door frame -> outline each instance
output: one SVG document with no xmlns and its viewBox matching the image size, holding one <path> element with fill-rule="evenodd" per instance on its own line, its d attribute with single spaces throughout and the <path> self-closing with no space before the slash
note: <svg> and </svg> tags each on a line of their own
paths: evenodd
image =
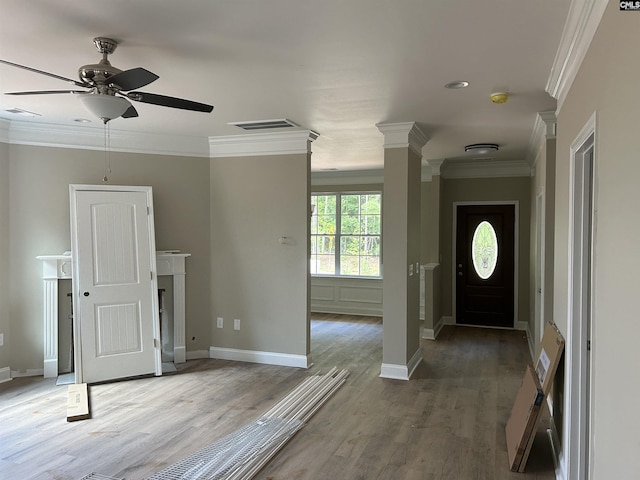
<svg viewBox="0 0 640 480">
<path fill-rule="evenodd" d="M 506 200 L 504 201 L 465 201 L 453 202 L 453 224 L 451 265 L 452 279 L 451 277 L 452 291 L 452 308 L 453 324 L 457 323 L 457 304 L 456 271 L 457 222 L 458 212 L 458 206 L 506 205 L 514 205 L 514 313 L 514 329 L 519 330 L 526 330 L 526 322 L 521 322 L 525 325 L 521 325 L 518 319 L 518 293 L 519 259 L 519 200 Z M 485 327 L 488 328 L 506 328 L 504 327 Z"/>
<path fill-rule="evenodd" d="M 563 435 L 560 463 L 566 478 L 588 479 L 591 468 L 590 441 L 590 428 L 592 424 L 593 372 L 591 367 L 592 355 L 586 345 L 591 341 L 591 353 L 593 349 L 592 341 L 594 301 L 594 274 L 597 190 L 596 186 L 597 170 L 597 117 L 595 111 L 570 146 L 569 185 L 568 274 L 566 364 L 565 369 Z M 589 249 L 588 255 L 582 255 L 586 245 Z M 590 159 L 585 154 L 590 151 L 592 155 Z"/>
<path fill-rule="evenodd" d="M 155 236 L 152 193 L 152 187 L 148 186 L 89 185 L 77 184 L 69 184 L 70 199 L 73 203 L 70 207 L 70 224 L 72 251 L 74 250 L 73 246 L 77 244 L 78 237 L 77 222 L 77 193 L 82 191 L 97 192 L 101 191 L 118 192 L 141 192 L 146 194 L 147 208 L 151 208 L 151 212 L 147 216 L 148 227 L 150 232 L 149 239 L 150 264 L 152 272 L 152 286 L 155 290 L 152 297 L 157 298 L 157 278 Z M 73 329 L 75 383 L 83 383 L 81 328 L 81 308 L 82 296 L 77 289 L 79 282 L 79 264 L 78 259 L 72 256 L 72 296 L 74 304 Z M 160 337 L 158 301 L 152 301 L 152 314 L 157 321 L 153 322 L 154 345 L 158 346 Z M 154 358 L 155 362 L 155 376 L 162 376 L 161 348 L 155 348 Z"/>
<path fill-rule="evenodd" d="M 534 298 L 534 326 L 533 339 L 529 336 L 530 347 L 533 359 L 535 353 L 535 346 L 538 345 L 542 338 L 544 330 L 545 318 L 544 312 L 545 308 L 545 277 L 546 247 L 545 243 L 546 227 L 546 198 L 544 188 L 541 188 L 539 192 L 536 196 L 535 213 L 536 217 L 535 219 L 534 282 L 533 290 Z"/>
</svg>

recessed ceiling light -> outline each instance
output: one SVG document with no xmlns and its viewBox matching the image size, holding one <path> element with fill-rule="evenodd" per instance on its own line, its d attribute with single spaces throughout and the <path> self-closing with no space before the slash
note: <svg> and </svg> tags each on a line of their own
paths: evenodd
<svg viewBox="0 0 640 480">
<path fill-rule="evenodd" d="M 91 120 L 84 118 L 77 118 L 73 120 L 75 121 L 73 122 L 82 123 L 91 123 Z"/>
<path fill-rule="evenodd" d="M 497 144 L 489 143 L 479 143 L 477 144 L 472 144 L 465 146 L 465 152 L 470 152 L 474 154 L 481 154 L 481 155 L 497 151 L 499 150 L 499 146 Z"/>
<path fill-rule="evenodd" d="M 11 109 L 7 109 L 6 112 L 21 116 L 32 117 L 41 116 L 41 114 L 24 110 L 19 108 L 13 108 Z"/>
<path fill-rule="evenodd" d="M 469 86 L 469 82 L 467 81 L 455 81 L 445 84 L 444 87 L 450 89 L 456 89 L 465 88 Z"/>
</svg>

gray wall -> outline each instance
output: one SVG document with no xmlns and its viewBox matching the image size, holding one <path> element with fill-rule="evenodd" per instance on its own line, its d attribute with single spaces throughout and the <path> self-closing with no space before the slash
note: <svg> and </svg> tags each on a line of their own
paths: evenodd
<svg viewBox="0 0 640 480">
<path fill-rule="evenodd" d="M 640 356 L 638 345 L 640 326 L 638 319 L 638 289 L 640 218 L 638 213 L 640 172 L 638 123 L 640 104 L 638 48 L 640 33 L 637 13 L 619 11 L 618 2 L 610 2 L 585 58 L 558 115 L 556 185 L 554 319 L 565 336 L 568 332 L 568 244 L 570 165 L 570 146 L 593 113 L 597 111 L 596 149 L 595 208 L 597 212 L 594 240 L 592 354 L 592 414 L 591 437 L 593 479 L 636 479 L 640 468 L 638 429 L 640 418 L 637 400 L 640 396 Z"/>
<path fill-rule="evenodd" d="M 225 321 L 222 329 L 212 328 L 211 346 L 253 351 L 305 355 L 309 354 L 309 306 L 308 302 L 309 254 L 309 176 L 310 160 L 306 154 L 289 154 L 250 157 L 214 158 L 210 160 L 211 251 L 212 255 L 210 273 L 212 281 L 210 293 L 212 318 L 222 317 Z M 241 331 L 233 330 L 233 319 L 241 319 Z M 281 236 L 288 237 L 288 243 L 278 243 Z"/>
<path fill-rule="evenodd" d="M 453 216 L 453 202 L 510 201 L 518 200 L 519 204 L 517 214 L 519 218 L 518 245 L 518 320 L 526 322 L 529 316 L 529 256 L 530 226 L 529 222 L 530 206 L 530 177 L 513 177 L 507 178 L 443 179 L 441 186 L 442 197 L 440 215 L 441 221 L 440 240 L 442 260 L 441 267 L 442 315 L 449 317 L 453 315 L 452 294 Z"/>
<path fill-rule="evenodd" d="M 59 254 L 70 249 L 69 204 L 69 183 L 101 184 L 104 153 L 97 151 L 15 145 L 9 145 L 9 181 L 0 184 L 2 198 L 10 198 L 9 238 L 11 255 L 10 274 L 11 369 L 23 373 L 43 368 L 43 315 L 41 265 L 35 256 L 47 254 Z M 111 153 L 112 172 L 108 183 L 112 185 L 149 185 L 153 187 L 157 249 L 177 249 L 193 254 L 187 261 L 186 292 L 186 351 L 205 350 L 209 347 L 210 326 L 207 320 L 209 312 L 208 294 L 209 290 L 209 159 L 200 158 L 121 153 Z"/>
<path fill-rule="evenodd" d="M 10 350 L 11 332 L 10 325 L 9 304 L 10 272 L 9 267 L 10 263 L 9 250 L 10 237 L 9 222 L 9 206 L 10 202 L 9 189 L 10 164 L 9 157 L 9 148 L 8 144 L 0 142 L 0 225 L 3 225 L 0 229 L 0 333 L 4 333 L 4 346 L 0 346 L 0 369 L 10 367 Z"/>
</svg>

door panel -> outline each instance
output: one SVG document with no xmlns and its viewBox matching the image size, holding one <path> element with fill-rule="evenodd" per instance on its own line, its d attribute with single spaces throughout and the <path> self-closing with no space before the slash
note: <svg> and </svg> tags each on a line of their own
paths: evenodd
<svg viewBox="0 0 640 480">
<path fill-rule="evenodd" d="M 470 205 L 472 206 L 457 206 L 456 259 L 456 323 L 461 324 L 507 327 L 514 327 L 514 235 L 515 209 L 514 205 Z"/>
<path fill-rule="evenodd" d="M 149 191 L 80 191 L 75 192 L 75 213 L 71 220 L 76 222 L 73 245 L 75 293 L 77 297 L 82 381 L 88 383 L 154 373 L 159 374 L 159 351 L 154 340 L 159 333 L 156 279 L 152 274 L 155 268 L 153 223 L 150 218 Z"/>
</svg>

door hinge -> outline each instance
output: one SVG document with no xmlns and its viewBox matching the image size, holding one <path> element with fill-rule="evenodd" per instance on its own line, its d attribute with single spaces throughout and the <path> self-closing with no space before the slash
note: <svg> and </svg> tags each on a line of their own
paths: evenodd
<svg viewBox="0 0 640 480">
<path fill-rule="evenodd" d="M 587 340 L 587 351 L 591 351 L 591 340 Z"/>
<path fill-rule="evenodd" d="M 151 207 L 147 206 L 147 215 L 150 215 L 151 211 L 150 212 L 150 208 Z"/>
<path fill-rule="evenodd" d="M 154 272 L 150 271 L 150 279 L 153 280 L 153 273 Z"/>
<path fill-rule="evenodd" d="M 159 349 L 160 347 L 161 349 L 161 344 L 159 339 L 155 338 L 154 339 L 154 347 Z"/>
</svg>

